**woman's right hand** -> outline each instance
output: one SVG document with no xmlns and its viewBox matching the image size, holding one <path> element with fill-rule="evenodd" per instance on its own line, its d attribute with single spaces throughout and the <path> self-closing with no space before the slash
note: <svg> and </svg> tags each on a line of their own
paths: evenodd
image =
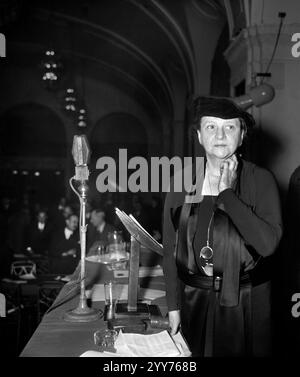
<svg viewBox="0 0 300 377">
<path fill-rule="evenodd" d="M 171 335 L 175 335 L 178 331 L 180 326 L 181 321 L 180 314 L 180 310 L 172 310 L 174 311 L 169 311 L 168 315 L 169 319 L 169 324 L 171 331 Z"/>
</svg>

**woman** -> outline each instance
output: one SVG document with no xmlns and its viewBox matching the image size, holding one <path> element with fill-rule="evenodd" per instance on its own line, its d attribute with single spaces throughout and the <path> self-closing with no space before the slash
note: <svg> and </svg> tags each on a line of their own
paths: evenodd
<svg viewBox="0 0 300 377">
<path fill-rule="evenodd" d="M 199 97 L 195 102 L 196 131 L 199 142 L 205 150 L 205 169 L 200 202 L 191 204 L 185 201 L 186 193 L 169 193 L 166 198 L 164 212 L 164 256 L 163 265 L 166 283 L 169 323 L 173 335 L 181 328 L 194 356 L 268 356 L 271 352 L 270 281 L 270 256 L 277 249 L 282 233 L 280 202 L 276 183 L 270 172 L 238 157 L 236 153 L 248 131 L 255 124 L 252 116 L 238 107 L 229 99 L 207 97 Z"/>
</svg>

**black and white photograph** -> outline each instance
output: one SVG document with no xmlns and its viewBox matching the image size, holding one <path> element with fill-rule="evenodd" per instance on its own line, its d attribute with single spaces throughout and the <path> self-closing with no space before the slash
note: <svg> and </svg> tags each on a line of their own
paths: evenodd
<svg viewBox="0 0 300 377">
<path fill-rule="evenodd" d="M 157 374 L 164 373 L 200 373 L 205 363 L 217 364 L 216 359 L 282 360 L 300 357 L 300 1 L 294 0 L 0 0 L 0 352 L 3 359 L 41 358 L 92 358 L 98 362 L 97 373 Z"/>
</svg>

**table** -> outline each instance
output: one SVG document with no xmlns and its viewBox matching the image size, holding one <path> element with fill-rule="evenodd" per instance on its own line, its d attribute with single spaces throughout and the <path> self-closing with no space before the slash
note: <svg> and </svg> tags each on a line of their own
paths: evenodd
<svg viewBox="0 0 300 377">
<path fill-rule="evenodd" d="M 85 323 L 71 323 L 63 320 L 63 314 L 68 310 L 78 306 L 79 295 L 44 316 L 42 321 L 25 347 L 20 356 L 23 357 L 77 357 L 88 350 L 98 350 L 93 341 L 93 333 L 102 328 L 106 328 L 106 323 L 102 318 L 96 321 Z M 140 286 L 156 289 L 165 290 L 164 277 L 148 277 L 140 279 Z M 113 272 L 108 270 L 106 266 L 99 265 L 97 273 L 100 278 L 95 282 L 102 283 L 105 281 L 113 279 Z M 153 300 L 153 303 L 158 305 L 163 315 L 167 313 L 165 297 Z M 93 302 L 92 306 L 96 308 L 104 309 L 104 302 Z M 96 268 L 92 263 L 87 262 L 87 275 L 90 270 Z M 63 296 L 66 290 L 66 285 L 61 291 L 57 299 L 58 300 Z M 123 283 L 127 282 L 126 278 L 117 279 L 118 282 Z M 71 279 L 74 280 L 76 272 Z"/>
</svg>

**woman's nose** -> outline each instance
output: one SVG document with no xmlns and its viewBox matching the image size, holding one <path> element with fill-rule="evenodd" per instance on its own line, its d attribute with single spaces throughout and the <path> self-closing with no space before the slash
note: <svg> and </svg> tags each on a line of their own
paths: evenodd
<svg viewBox="0 0 300 377">
<path fill-rule="evenodd" d="M 223 128 L 221 127 L 219 128 L 217 128 L 216 137 L 218 139 L 223 139 L 225 137 L 225 133 Z"/>
</svg>

